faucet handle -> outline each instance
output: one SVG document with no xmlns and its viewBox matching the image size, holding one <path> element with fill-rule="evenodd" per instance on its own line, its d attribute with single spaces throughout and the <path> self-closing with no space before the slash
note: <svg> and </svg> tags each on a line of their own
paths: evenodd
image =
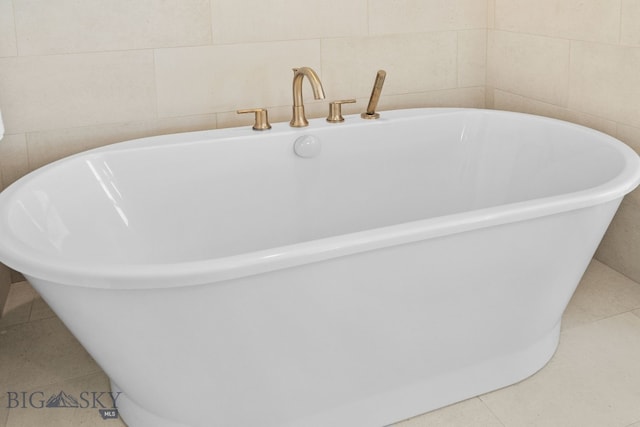
<svg viewBox="0 0 640 427">
<path fill-rule="evenodd" d="M 356 99 L 349 99 L 347 100 L 340 100 L 334 101 L 329 104 L 329 115 L 326 120 L 331 123 L 336 123 L 343 122 L 344 120 L 341 109 L 342 104 L 351 103 L 356 103 Z"/>
<path fill-rule="evenodd" d="M 255 113 L 255 120 L 254 125 L 252 128 L 253 130 L 260 131 L 271 129 L 271 126 L 268 120 L 268 113 L 267 109 L 263 108 L 256 108 L 252 109 L 245 109 L 237 110 L 237 114 Z"/>
</svg>

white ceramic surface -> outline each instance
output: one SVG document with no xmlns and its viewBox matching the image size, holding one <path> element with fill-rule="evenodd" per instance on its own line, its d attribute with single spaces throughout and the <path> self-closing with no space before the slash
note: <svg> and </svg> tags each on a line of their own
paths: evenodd
<svg viewBox="0 0 640 427">
<path fill-rule="evenodd" d="M 420 109 L 385 112 L 380 120 L 364 121 L 351 115 L 339 126 L 314 119 L 308 128 L 294 130 L 281 122 L 268 132 L 253 132 L 250 127 L 155 137 L 118 144 L 67 158 L 28 175 L 0 194 L 0 260 L 23 273 L 112 379 L 113 388 L 124 392 L 120 411 L 130 427 L 225 426 L 381 426 L 519 381 L 542 367 L 556 349 L 560 317 L 623 196 L 640 182 L 640 161 L 633 151 L 615 139 L 586 128 L 546 118 L 494 111 L 455 109 Z M 323 147 L 313 157 L 301 157 L 293 150 L 296 139 L 309 134 Z"/>
</svg>

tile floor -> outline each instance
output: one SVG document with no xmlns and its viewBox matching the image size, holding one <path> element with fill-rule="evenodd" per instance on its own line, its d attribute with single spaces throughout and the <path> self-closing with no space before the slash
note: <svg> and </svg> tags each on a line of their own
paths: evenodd
<svg viewBox="0 0 640 427">
<path fill-rule="evenodd" d="M 537 374 L 517 384 L 399 423 L 396 427 L 640 427 L 640 284 L 632 281 L 597 261 L 592 261 L 564 316 L 560 346 L 552 360 Z M 106 376 L 27 283 L 19 283 L 12 286 L 9 302 L 0 321 L 0 427 L 72 427 L 79 426 L 124 427 L 121 420 L 103 420 L 97 410 L 64 408 L 50 409 L 12 408 L 18 400 L 9 401 L 8 391 L 40 391 L 46 397 L 62 390 L 77 397 L 83 391 L 108 391 Z M 35 395 L 36 406 L 40 395 Z"/>
</svg>

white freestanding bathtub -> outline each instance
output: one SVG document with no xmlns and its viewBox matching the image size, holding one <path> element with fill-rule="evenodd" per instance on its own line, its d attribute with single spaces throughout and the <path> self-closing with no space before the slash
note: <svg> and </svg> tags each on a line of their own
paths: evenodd
<svg viewBox="0 0 640 427">
<path fill-rule="evenodd" d="M 115 391 L 122 391 L 117 407 L 129 427 L 379 427 L 519 381 L 541 368 L 556 350 L 562 314 L 623 196 L 640 183 L 639 157 L 624 144 L 599 132 L 556 120 L 513 113 L 459 109 L 418 109 L 385 112 L 380 120 L 366 121 L 351 115 L 342 125 L 316 120 L 301 130 L 277 123 L 270 132 L 254 132 L 250 127 L 154 137 L 117 144 L 64 159 L 28 175 L 0 194 L 0 260 L 23 273 L 107 373 Z"/>
</svg>

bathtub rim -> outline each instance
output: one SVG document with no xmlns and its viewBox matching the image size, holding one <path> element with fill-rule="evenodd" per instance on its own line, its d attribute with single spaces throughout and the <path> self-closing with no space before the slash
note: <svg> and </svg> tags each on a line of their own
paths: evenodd
<svg viewBox="0 0 640 427">
<path fill-rule="evenodd" d="M 75 263 L 65 257 L 38 250 L 26 244 L 12 232 L 8 223 L 8 209 L 2 209 L 0 220 L 0 257 L 2 262 L 27 276 L 73 286 L 107 289 L 143 289 L 193 286 L 233 279 L 393 246 L 401 245 L 463 232 L 586 208 L 622 198 L 640 183 L 640 159 L 633 149 L 617 139 L 599 131 L 565 121 L 529 114 L 495 110 L 464 108 L 417 108 L 384 112 L 388 119 L 374 122 L 382 126 L 387 120 L 401 121 L 425 115 L 451 114 L 466 112 L 495 115 L 521 116 L 536 120 L 553 122 L 593 133 L 604 142 L 612 144 L 624 159 L 624 167 L 611 180 L 593 187 L 569 193 L 414 221 L 219 258 L 161 264 Z M 9 203 L 22 186 L 46 171 L 70 160 L 112 151 L 150 149 L 161 146 L 189 143 L 210 143 L 216 139 L 241 138 L 258 135 L 244 127 L 206 131 L 189 132 L 135 139 L 75 154 L 42 167 L 20 179 L 0 193 L 0 204 Z M 312 119 L 308 132 L 334 126 L 321 119 Z M 276 123 L 274 128 L 277 134 L 294 134 L 300 130 L 290 128 L 284 123 Z M 365 126 L 364 121 L 354 121 L 340 126 Z M 347 119 L 359 118 L 359 115 L 349 115 Z"/>
</svg>

